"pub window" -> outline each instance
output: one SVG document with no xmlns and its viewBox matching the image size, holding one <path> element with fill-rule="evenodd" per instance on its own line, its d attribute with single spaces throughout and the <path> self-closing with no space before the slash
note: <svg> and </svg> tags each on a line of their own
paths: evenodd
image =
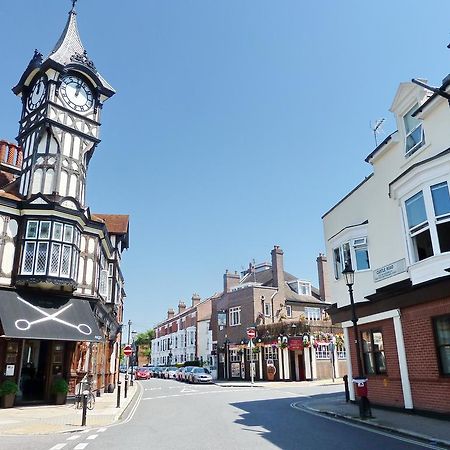
<svg viewBox="0 0 450 450">
<path fill-rule="evenodd" d="M 363 361 L 366 373 L 370 375 L 377 374 L 383 374 L 387 373 L 382 331 L 378 330 L 370 330 L 362 332 Z"/>
<path fill-rule="evenodd" d="M 438 359 L 441 372 L 444 375 L 450 375 L 450 315 L 434 318 L 434 327 L 437 350 Z"/>
</svg>

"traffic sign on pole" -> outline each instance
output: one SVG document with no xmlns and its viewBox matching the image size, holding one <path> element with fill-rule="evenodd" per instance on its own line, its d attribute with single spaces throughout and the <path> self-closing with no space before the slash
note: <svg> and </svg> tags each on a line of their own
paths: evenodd
<svg viewBox="0 0 450 450">
<path fill-rule="evenodd" d="M 249 339 L 254 339 L 256 336 L 256 329 L 254 327 L 251 327 L 247 328 L 247 335 Z"/>
<path fill-rule="evenodd" d="M 126 345 L 123 350 L 124 355 L 126 356 L 130 356 L 132 353 L 132 349 L 131 345 Z"/>
</svg>

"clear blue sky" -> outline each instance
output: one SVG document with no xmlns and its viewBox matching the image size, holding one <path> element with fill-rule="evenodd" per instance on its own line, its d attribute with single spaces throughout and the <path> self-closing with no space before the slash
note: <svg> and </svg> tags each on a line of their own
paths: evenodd
<svg viewBox="0 0 450 450">
<path fill-rule="evenodd" d="M 372 171 L 363 160 L 375 146 L 369 123 L 384 116 L 386 134 L 395 128 L 388 110 L 399 82 L 422 76 L 436 86 L 450 70 L 450 3 L 446 1 L 325 1 L 321 2 L 249 0 L 159 0 L 79 0 L 77 8 L 82 41 L 99 70 L 118 92 L 104 107 L 101 143 L 89 167 L 88 202 L 93 212 L 131 214 L 131 249 L 124 255 L 123 267 L 126 278 L 126 319 L 131 319 L 139 332 L 164 318 L 168 308 L 198 292 L 203 298 L 221 289 L 224 269 L 239 270 L 254 258 L 258 262 L 269 258 L 274 243 L 285 249 L 285 268 L 296 276 L 317 282 L 315 256 L 324 249 L 321 215 Z M 17 134 L 20 106 L 10 89 L 19 79 L 36 47 L 46 55 L 56 42 L 64 26 L 70 6 L 69 0 L 2 1 L 0 5 L 2 69 L 0 73 L 0 136 L 12 140 Z"/>
</svg>

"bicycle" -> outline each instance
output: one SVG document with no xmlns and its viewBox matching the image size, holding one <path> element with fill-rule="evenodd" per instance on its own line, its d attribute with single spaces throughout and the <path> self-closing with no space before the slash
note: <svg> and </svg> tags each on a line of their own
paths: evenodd
<svg viewBox="0 0 450 450">
<path fill-rule="evenodd" d="M 96 397 L 92 389 L 92 387 L 91 383 L 87 382 L 81 382 L 79 386 L 78 392 L 75 398 L 75 408 L 78 409 L 82 409 L 83 407 L 83 392 L 88 391 L 86 395 L 87 397 L 87 409 L 92 410 L 94 409 L 95 405 L 95 399 Z M 85 389 L 82 388 L 84 387 Z"/>
</svg>

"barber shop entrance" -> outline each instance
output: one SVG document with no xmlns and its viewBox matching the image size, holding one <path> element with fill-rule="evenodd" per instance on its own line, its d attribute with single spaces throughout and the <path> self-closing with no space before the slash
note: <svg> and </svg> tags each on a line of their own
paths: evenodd
<svg viewBox="0 0 450 450">
<path fill-rule="evenodd" d="M 42 340 L 25 340 L 23 346 L 22 358 L 19 379 L 19 391 L 18 402 L 24 403 L 31 402 L 43 402 L 49 400 L 51 393 L 51 385 L 54 379 L 64 377 L 66 371 L 64 366 L 65 362 L 64 360 L 66 343 Z"/>
<path fill-rule="evenodd" d="M 74 298 L 50 296 L 32 293 L 0 290 L 0 382 L 8 380 L 18 384 L 18 391 L 15 397 L 15 404 L 46 403 L 52 400 L 53 383 L 60 378 L 69 383 L 71 374 L 70 369 L 72 360 L 77 342 L 102 342 L 102 337 L 96 319 L 88 301 Z"/>
</svg>

